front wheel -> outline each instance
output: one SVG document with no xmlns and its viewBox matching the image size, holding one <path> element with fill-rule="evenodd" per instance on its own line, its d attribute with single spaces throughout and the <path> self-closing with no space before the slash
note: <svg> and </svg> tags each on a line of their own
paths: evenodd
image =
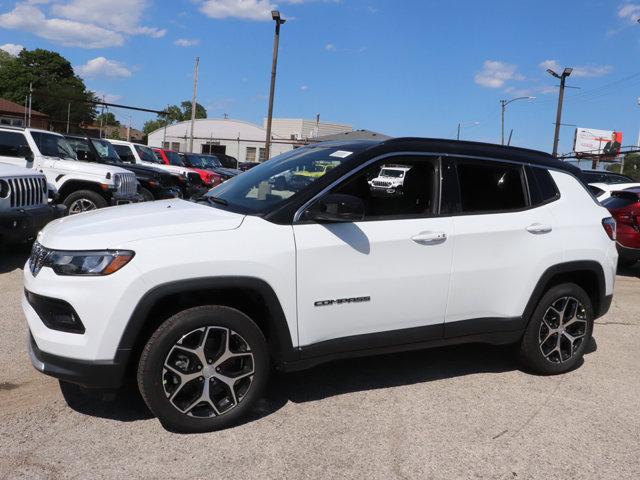
<svg viewBox="0 0 640 480">
<path fill-rule="evenodd" d="M 534 372 L 542 374 L 557 374 L 567 372 L 579 365 L 592 335 L 594 316 L 593 308 L 589 297 L 584 290 L 575 284 L 568 283 L 554 286 L 543 295 L 534 312 L 528 325 L 520 345 L 520 356 L 524 364 Z"/>
<path fill-rule="evenodd" d="M 140 189 L 140 193 L 143 199 L 143 201 L 147 202 L 150 201 L 154 201 L 155 199 L 152 193 L 147 189 L 143 187 L 143 188 Z"/>
<path fill-rule="evenodd" d="M 269 369 L 269 356 L 265 338 L 255 323 L 243 313 L 232 308 L 221 306 L 202 306 L 188 309 L 173 316 L 160 326 L 146 344 L 139 362 L 137 376 L 139 389 L 148 407 L 168 430 L 184 432 L 203 432 L 221 429 L 235 424 L 259 398 L 267 380 Z"/>
<path fill-rule="evenodd" d="M 108 204 L 104 197 L 94 191 L 88 190 L 80 190 L 70 194 L 64 199 L 63 203 L 66 207 L 69 215 L 90 211 L 106 207 Z"/>
</svg>

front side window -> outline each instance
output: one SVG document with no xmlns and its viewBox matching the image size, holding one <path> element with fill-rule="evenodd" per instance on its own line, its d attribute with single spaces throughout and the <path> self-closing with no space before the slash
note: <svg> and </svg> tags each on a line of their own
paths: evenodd
<svg viewBox="0 0 640 480">
<path fill-rule="evenodd" d="M 527 207 L 527 198 L 522 167 L 517 165 L 490 161 L 477 161 L 457 160 L 456 165 L 460 193 L 461 207 L 462 213 L 496 213 L 521 209 Z"/>
<path fill-rule="evenodd" d="M 438 159 L 433 157 L 394 157 L 391 164 L 388 159 L 374 164 L 348 179 L 342 184 L 335 188 L 332 193 L 349 195 L 358 197 L 363 201 L 365 209 L 365 220 L 379 220 L 387 218 L 432 216 L 438 212 L 436 203 L 439 179 L 438 170 Z"/>
<path fill-rule="evenodd" d="M 27 146 L 26 138 L 22 133 L 2 131 L 0 134 L 0 156 L 13 157 L 20 157 L 22 152 L 20 151 Z"/>
<path fill-rule="evenodd" d="M 62 159 L 77 160 L 75 153 L 64 137 L 58 135 L 40 132 L 32 132 L 32 136 L 42 155 L 52 157 L 57 157 Z"/>
<path fill-rule="evenodd" d="M 335 147 L 313 146 L 289 151 L 261 164 L 250 170 L 229 180 L 210 191 L 209 195 L 221 200 L 228 204 L 229 208 L 247 213 L 267 213 L 321 178 L 331 169 L 343 163 L 354 152 L 344 152 Z"/>
<path fill-rule="evenodd" d="M 150 148 L 146 146 L 135 144 L 134 147 L 139 156 L 142 161 L 147 162 L 161 164 L 164 163 L 158 159 Z"/>
</svg>

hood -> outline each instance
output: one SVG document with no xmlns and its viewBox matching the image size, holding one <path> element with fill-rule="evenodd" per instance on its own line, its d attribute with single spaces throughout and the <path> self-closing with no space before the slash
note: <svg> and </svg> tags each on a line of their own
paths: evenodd
<svg viewBox="0 0 640 480">
<path fill-rule="evenodd" d="M 33 169 L 29 169 L 9 164 L 0 163 L 0 177 L 14 177 L 31 176 L 29 177 L 38 176 L 43 176 L 41 173 Z"/>
<path fill-rule="evenodd" d="M 124 163 L 109 162 L 109 164 L 126 170 L 135 173 L 137 177 L 148 178 L 160 177 L 162 175 L 170 176 L 170 174 L 161 170 L 151 167 L 144 165 L 140 165 Z"/>
<path fill-rule="evenodd" d="M 230 230 L 239 228 L 245 216 L 208 206 L 177 199 L 167 200 L 117 206 L 66 217 L 49 223 L 38 235 L 38 240 L 44 247 L 65 250 L 107 249 L 120 248 L 125 243 L 137 240 L 158 237 L 190 234 L 191 233 Z"/>
<path fill-rule="evenodd" d="M 241 171 L 236 169 L 221 167 L 219 167 L 214 170 L 218 173 L 229 176 L 235 176 L 243 172 Z"/>
<path fill-rule="evenodd" d="M 131 172 L 118 166 L 90 162 L 86 162 L 78 160 L 74 160 L 56 159 L 54 167 L 59 170 L 76 171 L 81 171 L 86 174 L 93 175 L 106 179 L 107 173 L 116 174 L 126 174 Z"/>
</svg>

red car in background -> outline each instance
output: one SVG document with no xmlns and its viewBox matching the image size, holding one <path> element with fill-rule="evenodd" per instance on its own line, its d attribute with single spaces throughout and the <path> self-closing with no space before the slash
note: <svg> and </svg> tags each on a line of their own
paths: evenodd
<svg viewBox="0 0 640 480">
<path fill-rule="evenodd" d="M 617 242 L 617 247 L 621 264 L 627 265 L 631 265 L 640 260 L 640 187 L 634 187 L 626 189 L 612 192 L 610 197 L 602 201 L 602 205 L 606 207 L 611 213 L 617 224 L 616 230 Z"/>
<path fill-rule="evenodd" d="M 179 154 L 179 153 L 173 150 L 158 148 L 152 148 L 157 157 L 166 164 L 185 167 L 184 163 Z M 209 170 L 187 166 L 192 170 L 198 173 L 207 188 L 212 188 L 220 184 L 223 180 L 221 175 Z"/>
</svg>

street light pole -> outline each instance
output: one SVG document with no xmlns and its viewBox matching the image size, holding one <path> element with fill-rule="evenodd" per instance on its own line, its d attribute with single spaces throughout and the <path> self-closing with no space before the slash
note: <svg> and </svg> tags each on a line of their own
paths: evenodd
<svg viewBox="0 0 640 480">
<path fill-rule="evenodd" d="M 275 10 L 271 11 L 272 18 L 275 22 L 275 29 L 273 53 L 271 77 L 269 103 L 268 110 L 266 134 L 265 147 L 265 160 L 270 159 L 271 136 L 273 109 L 277 66 L 280 30 L 280 26 L 286 22 L 286 20 L 282 18 L 279 11 Z"/>
<path fill-rule="evenodd" d="M 505 114 L 506 106 L 511 103 L 519 100 L 530 99 L 535 99 L 535 96 L 521 96 L 523 97 L 518 97 L 508 100 L 500 100 L 501 106 L 501 145 L 505 145 L 504 140 Z"/>
<path fill-rule="evenodd" d="M 552 155 L 555 157 L 557 157 L 559 139 L 559 135 L 561 123 L 562 110 L 563 106 L 563 101 L 565 85 L 566 78 L 569 77 L 572 72 L 573 68 L 564 68 L 562 74 L 558 74 L 551 69 L 547 69 L 547 72 L 560 80 L 560 86 L 557 110 Z"/>
</svg>

